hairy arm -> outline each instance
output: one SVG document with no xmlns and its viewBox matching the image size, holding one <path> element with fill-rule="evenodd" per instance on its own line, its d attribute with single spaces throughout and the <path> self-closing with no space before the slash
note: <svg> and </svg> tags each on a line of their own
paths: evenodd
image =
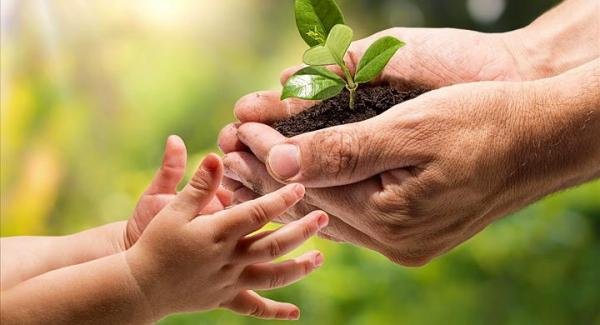
<svg viewBox="0 0 600 325">
<path fill-rule="evenodd" d="M 592 0 L 567 0 L 538 18 L 528 26 L 514 31 L 502 34 L 509 50 L 512 52 L 521 75 L 527 76 L 527 79 L 536 79 L 549 77 L 557 75 L 599 57 L 600 53 L 600 21 L 597 17 L 600 13 L 600 2 Z"/>
<path fill-rule="evenodd" d="M 535 82 L 537 107 L 545 108 L 547 122 L 545 129 L 536 130 L 548 135 L 558 135 L 554 144 L 544 148 L 548 156 L 546 167 L 548 174 L 558 174 L 562 175 L 556 178 L 560 182 L 555 190 L 559 190 L 591 180 L 600 176 L 600 146 L 598 142 L 600 138 L 600 78 L 600 58 L 580 66 L 554 78 L 545 79 Z M 559 154 L 553 153 L 558 150 Z M 534 133 L 532 137 L 538 136 Z"/>
</svg>

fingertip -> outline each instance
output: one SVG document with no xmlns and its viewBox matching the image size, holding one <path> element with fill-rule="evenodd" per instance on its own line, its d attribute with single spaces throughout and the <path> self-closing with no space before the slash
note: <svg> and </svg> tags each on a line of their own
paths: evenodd
<svg viewBox="0 0 600 325">
<path fill-rule="evenodd" d="M 185 163 L 187 158 L 187 153 L 184 141 L 179 136 L 175 135 L 171 135 L 167 137 L 163 158 L 163 165 L 170 167 L 185 167 Z"/>
<path fill-rule="evenodd" d="M 313 258 L 313 264 L 315 268 L 318 268 L 322 266 L 324 262 L 324 256 L 320 251 L 316 251 Z"/>
<path fill-rule="evenodd" d="M 287 187 L 298 197 L 300 198 L 304 197 L 306 191 L 304 185 L 303 185 L 299 183 L 293 183 L 286 186 Z"/>
<path fill-rule="evenodd" d="M 221 151 L 225 154 L 236 151 L 247 151 L 248 149 L 238 138 L 238 131 L 237 129 L 241 123 L 237 122 L 235 123 L 231 123 L 225 126 L 220 132 L 218 136 L 217 144 Z"/>
<path fill-rule="evenodd" d="M 318 226 L 317 230 L 321 230 L 327 226 L 329 221 L 329 217 L 326 212 L 320 210 L 316 210 L 311 212 L 306 215 L 302 219 L 306 220 L 309 222 L 316 222 Z"/>
<path fill-rule="evenodd" d="M 261 100 L 263 96 L 260 91 L 254 93 L 248 94 L 242 97 L 235 103 L 234 108 L 234 115 L 240 122 L 256 121 L 260 121 L 260 109 L 261 108 L 257 109 L 256 102 Z"/>
<path fill-rule="evenodd" d="M 306 66 L 307 65 L 298 65 L 294 66 L 284 69 L 280 75 L 280 81 L 281 85 L 285 85 L 285 84 L 290 77 L 295 73 Z"/>
<path fill-rule="evenodd" d="M 288 318 L 290 320 L 298 320 L 300 317 L 300 311 L 298 307 L 294 306 L 294 310 L 293 310 L 289 313 Z"/>
<path fill-rule="evenodd" d="M 217 155 L 213 153 L 209 153 L 203 160 L 201 164 L 201 168 L 208 171 L 213 172 L 223 168 L 223 164 L 221 158 Z"/>
<path fill-rule="evenodd" d="M 328 225 L 329 219 L 329 218 L 328 214 L 323 211 L 317 211 L 318 217 L 317 222 L 319 226 L 319 229 L 323 229 L 324 228 Z"/>
<path fill-rule="evenodd" d="M 223 177 L 224 173 L 224 169 L 222 159 L 217 155 L 213 153 L 210 153 L 203 159 L 200 165 L 195 174 L 190 181 L 190 185 L 199 185 L 204 184 L 206 185 L 206 189 L 211 191 L 215 195 L 220 187 Z"/>
<path fill-rule="evenodd" d="M 181 137 L 177 135 L 173 134 L 167 137 L 167 144 L 182 144 L 184 143 Z"/>
</svg>

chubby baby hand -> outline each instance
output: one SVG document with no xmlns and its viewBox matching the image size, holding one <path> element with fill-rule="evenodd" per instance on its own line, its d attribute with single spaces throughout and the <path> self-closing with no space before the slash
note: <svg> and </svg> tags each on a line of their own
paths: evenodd
<svg viewBox="0 0 600 325">
<path fill-rule="evenodd" d="M 138 240 L 125 254 L 132 275 L 153 319 L 157 319 L 174 312 L 204 311 L 219 308 L 227 308 L 237 313 L 268 319 L 298 319 L 300 310 L 292 304 L 278 302 L 261 297 L 252 290 L 266 290 L 285 286 L 300 280 L 324 262 L 321 253 L 316 251 L 307 253 L 297 258 L 280 262 L 272 262 L 301 244 L 328 224 L 328 217 L 323 211 L 315 211 L 296 221 L 273 231 L 254 233 L 274 218 L 284 213 L 302 199 L 305 188 L 299 184 L 290 184 L 273 193 L 228 209 L 217 211 L 211 214 L 201 214 L 216 198 L 223 175 L 223 164 L 218 156 L 212 154 L 206 157 L 190 181 L 180 193 L 176 194 L 148 224 Z"/>
</svg>

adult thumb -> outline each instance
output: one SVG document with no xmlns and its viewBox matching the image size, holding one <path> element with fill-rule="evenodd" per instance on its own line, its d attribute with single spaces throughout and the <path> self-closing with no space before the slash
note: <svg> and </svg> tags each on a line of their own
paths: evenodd
<svg viewBox="0 0 600 325">
<path fill-rule="evenodd" d="M 337 126 L 296 136 L 273 146 L 268 153 L 266 161 L 267 168 L 272 177 L 283 183 L 296 182 L 301 183 L 308 187 L 327 187 L 344 185 L 358 182 L 390 169 L 397 168 L 400 162 L 396 156 L 397 151 L 392 148 L 393 133 L 374 129 L 373 123 L 368 120 L 362 122 Z"/>
</svg>

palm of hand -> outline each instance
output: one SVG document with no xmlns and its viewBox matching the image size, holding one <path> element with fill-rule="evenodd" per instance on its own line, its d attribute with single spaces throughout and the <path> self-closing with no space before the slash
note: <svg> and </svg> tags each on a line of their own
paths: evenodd
<svg viewBox="0 0 600 325">
<path fill-rule="evenodd" d="M 125 243 L 125 247 L 128 248 L 132 246 L 141 236 L 143 232 L 154 217 L 167 205 L 175 198 L 176 194 L 143 194 L 137 204 L 132 216 L 128 221 L 126 228 L 124 237 Z"/>
</svg>

